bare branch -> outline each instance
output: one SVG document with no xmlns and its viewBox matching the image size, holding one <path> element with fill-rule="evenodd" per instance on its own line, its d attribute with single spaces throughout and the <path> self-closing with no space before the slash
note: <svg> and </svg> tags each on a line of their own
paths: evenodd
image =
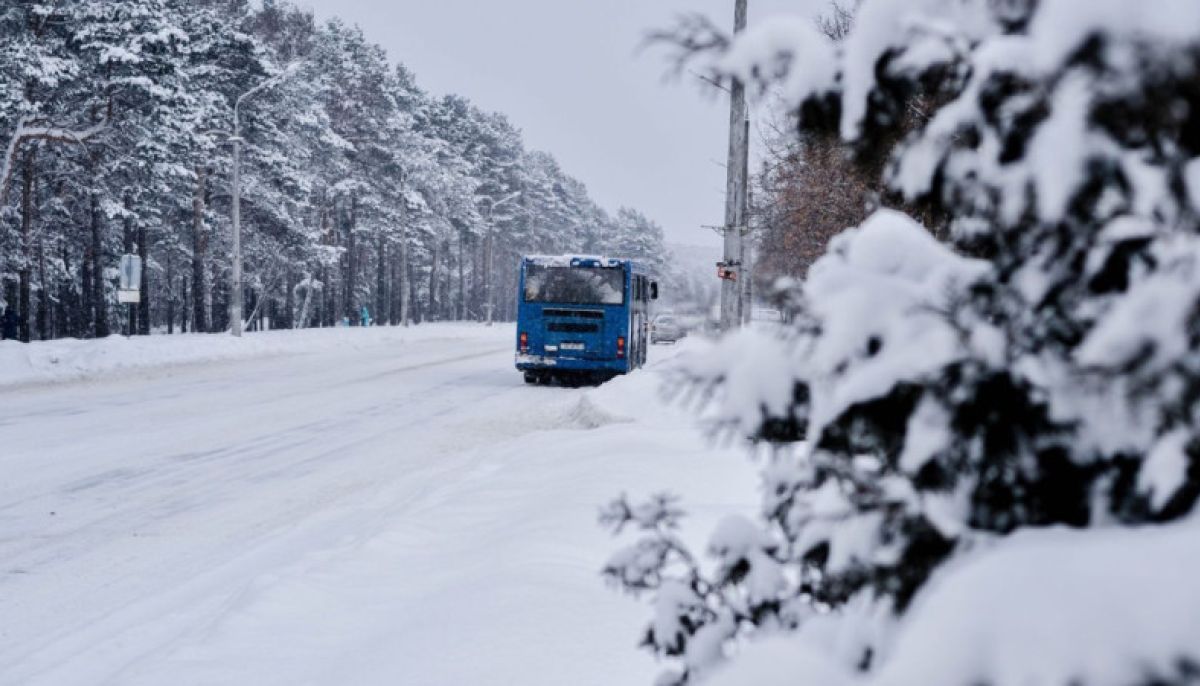
<svg viewBox="0 0 1200 686">
<path fill-rule="evenodd" d="M 853 7 L 848 6 L 846 0 L 830 0 L 830 9 L 828 14 L 818 17 L 816 21 L 819 30 L 835 42 L 840 42 L 846 38 L 852 27 L 854 18 L 861 0 L 854 0 Z"/>
<path fill-rule="evenodd" d="M 730 44 L 730 37 L 705 16 L 700 14 L 691 14 L 680 17 L 674 27 L 649 33 L 644 42 L 644 46 L 664 44 L 672 48 L 673 73 L 677 76 L 683 72 L 690 61 L 701 54 L 726 51 Z"/>
</svg>

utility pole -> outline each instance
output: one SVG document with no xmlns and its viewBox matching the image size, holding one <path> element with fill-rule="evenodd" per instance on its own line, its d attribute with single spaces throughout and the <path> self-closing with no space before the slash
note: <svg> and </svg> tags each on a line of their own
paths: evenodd
<svg viewBox="0 0 1200 686">
<path fill-rule="evenodd" d="M 742 171 L 741 216 L 739 235 L 739 260 L 741 264 L 738 269 L 739 282 L 739 305 L 742 325 L 749 325 L 752 318 L 752 285 L 754 261 L 753 246 L 747 242 L 750 221 L 749 164 L 750 121 L 748 115 L 745 122 L 744 139 L 747 143 L 743 149 L 742 162 Z"/>
<path fill-rule="evenodd" d="M 730 331 L 740 326 L 743 320 L 743 276 L 742 263 L 744 256 L 743 243 L 747 220 L 747 186 L 749 125 L 745 86 L 739 79 L 733 78 L 731 86 L 731 100 L 725 219 L 723 230 L 723 262 L 726 273 L 721 286 L 721 327 L 723 331 Z M 747 0 L 735 0 L 735 36 L 745 30 L 747 22 Z"/>
</svg>

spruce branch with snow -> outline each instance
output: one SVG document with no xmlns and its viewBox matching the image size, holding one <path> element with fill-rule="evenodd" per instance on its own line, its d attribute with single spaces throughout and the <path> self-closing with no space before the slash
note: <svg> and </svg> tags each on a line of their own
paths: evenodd
<svg viewBox="0 0 1200 686">
<path fill-rule="evenodd" d="M 833 661 L 873 683 L 908 683 L 894 674 L 931 648 L 888 628 L 931 603 L 966 561 L 1001 555 L 1030 531 L 1062 526 L 1095 541 L 1094 529 L 1125 529 L 1129 535 L 1190 517 L 1200 493 L 1200 329 L 1200 50 L 1200 9 L 1192 2 L 1167 1 L 1150 8 L 1125 2 L 893 0 L 867 0 L 839 45 L 802 20 L 767 23 L 732 41 L 682 41 L 684 52 L 697 51 L 715 73 L 779 89 L 803 130 L 834 130 L 861 159 L 884 155 L 885 204 L 928 207 L 949 221 L 945 244 L 917 219 L 886 208 L 834 239 L 793 295 L 798 325 L 781 335 L 748 332 L 729 337 L 693 360 L 682 373 L 708 391 L 710 417 L 736 434 L 776 444 L 763 465 L 763 511 L 735 539 L 758 547 L 780 570 L 772 606 L 763 616 L 737 615 L 734 597 L 758 592 L 758 574 L 744 574 L 705 607 L 724 654 L 735 654 L 749 639 L 780 630 L 817 641 L 833 622 L 854 639 L 834 641 Z M 1106 631 L 1083 652 L 1058 651 L 1029 673 L 999 668 L 1002 659 L 948 660 L 927 667 L 919 683 L 1194 684 L 1200 648 L 1180 616 L 1200 612 L 1193 604 L 1168 610 L 1174 633 Z M 968 650 L 1022 662 L 1018 644 L 998 639 Z M 1138 601 L 1094 587 L 1093 602 Z M 1083 618 L 1083 605 L 1041 609 Z M 694 681 L 684 650 L 678 680 Z M 1102 654 L 1122 655 L 1120 663 L 1099 669 Z M 1153 590 L 1195 601 L 1183 587 Z M 1047 578 L 1056 578 L 1058 560 L 1045 557 Z"/>
</svg>

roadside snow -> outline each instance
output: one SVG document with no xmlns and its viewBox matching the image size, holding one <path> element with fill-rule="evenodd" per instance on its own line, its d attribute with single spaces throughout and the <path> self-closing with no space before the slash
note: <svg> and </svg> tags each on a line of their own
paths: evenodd
<svg viewBox="0 0 1200 686">
<path fill-rule="evenodd" d="M 721 669 L 707 682 L 705 686 L 851 686 L 857 682 L 845 671 L 836 666 L 827 655 L 817 651 L 813 647 L 796 641 L 794 637 L 782 635 L 769 637 L 748 646 L 736 660 Z"/>
<path fill-rule="evenodd" d="M 1181 523 L 1136 529 L 1087 530 L 1049 529 L 1023 531 L 942 571 L 918 597 L 912 609 L 893 631 L 893 642 L 884 645 L 878 670 L 864 675 L 837 661 L 832 641 L 806 624 L 799 633 L 763 639 L 750 645 L 711 681 L 711 686 L 756 686 L 809 683 L 825 686 L 957 686 L 984 683 L 994 686 L 1085 684 L 1089 686 L 1125 686 L 1138 683 L 1170 683 L 1200 663 L 1200 587 L 1194 579 L 1200 564 L 1200 520 L 1195 517 Z M 855 611 L 853 606 L 831 615 L 809 619 L 808 623 L 827 624 L 841 631 L 871 625 L 863 617 L 841 616 Z"/>
<path fill-rule="evenodd" d="M 167 367 L 336 350 L 353 350 L 379 346 L 389 346 L 438 338 L 483 338 L 496 330 L 469 324 L 427 324 L 410 327 L 344 327 L 247 333 L 240 339 L 227 334 L 195 334 L 125 337 L 116 335 L 97 340 L 62 339 L 25 344 L 9 341 L 0 342 L 0 388 L 33 384 L 98 378 Z"/>
<path fill-rule="evenodd" d="M 1182 664 L 1200 665 L 1200 584 L 1196 583 L 1195 570 L 1200 567 L 1200 529 L 1195 518 L 1177 525 L 1081 532 L 1062 529 L 1019 532 L 996 549 L 946 571 L 919 599 L 906 624 L 901 629 L 891 658 L 871 684 L 875 686 L 951 686 L 985 682 L 994 686 L 1023 686 L 1029 684 L 1087 684 L 1091 686 L 1123 686 L 1136 683 L 1168 682 Z"/>
</svg>

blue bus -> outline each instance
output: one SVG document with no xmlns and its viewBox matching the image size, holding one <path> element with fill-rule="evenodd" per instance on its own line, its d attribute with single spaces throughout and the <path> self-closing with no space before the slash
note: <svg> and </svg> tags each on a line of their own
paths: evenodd
<svg viewBox="0 0 1200 686">
<path fill-rule="evenodd" d="M 516 368 L 522 372 L 526 383 L 546 383 L 557 380 L 563 383 L 602 382 L 640 367 L 645 363 L 648 343 L 649 303 L 658 298 L 658 285 L 641 265 L 630 260 L 602 257 L 569 256 L 530 256 L 523 258 L 520 269 L 518 306 Z"/>
</svg>

